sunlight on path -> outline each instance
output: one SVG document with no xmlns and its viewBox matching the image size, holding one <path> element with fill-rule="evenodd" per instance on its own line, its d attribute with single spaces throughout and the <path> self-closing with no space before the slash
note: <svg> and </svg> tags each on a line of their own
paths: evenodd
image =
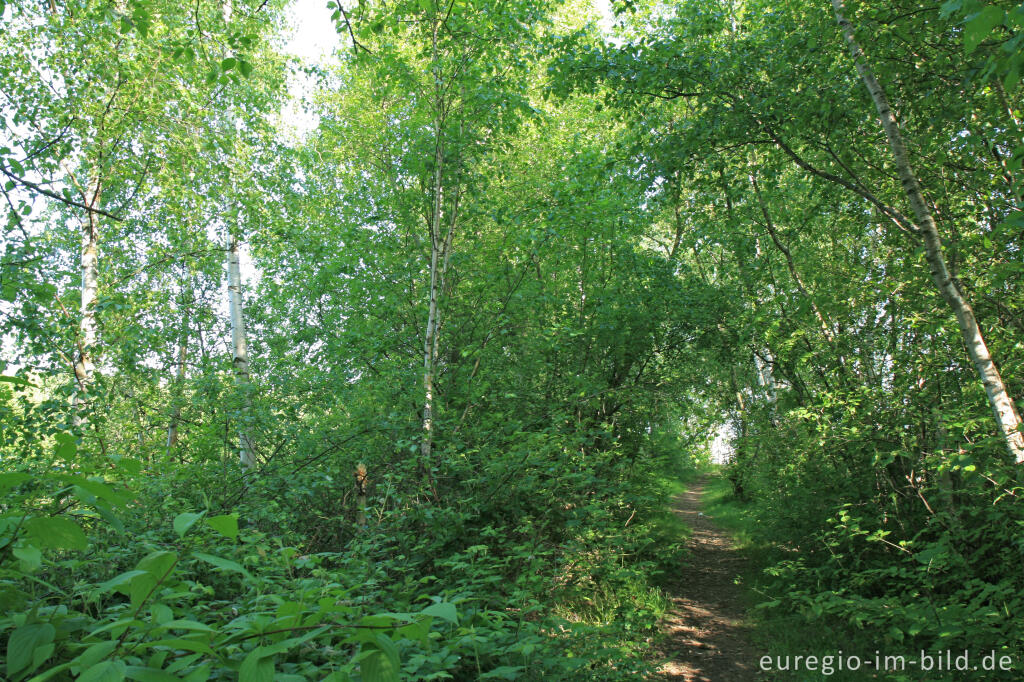
<svg viewBox="0 0 1024 682">
<path fill-rule="evenodd" d="M 758 677 L 756 653 L 749 641 L 749 633 L 743 624 L 744 609 L 741 589 L 734 581 L 742 562 L 729 537 L 702 514 L 700 499 L 706 483 L 703 478 L 691 484 L 689 490 L 676 499 L 674 510 L 693 530 L 672 597 L 673 606 L 664 623 L 670 638 L 665 645 L 665 655 L 669 660 L 661 670 L 665 679 L 692 682 L 726 682 L 752 680 Z"/>
</svg>

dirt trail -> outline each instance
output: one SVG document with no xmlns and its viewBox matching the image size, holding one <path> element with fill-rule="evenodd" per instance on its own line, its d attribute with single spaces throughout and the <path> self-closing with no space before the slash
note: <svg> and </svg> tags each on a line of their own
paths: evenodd
<svg viewBox="0 0 1024 682">
<path fill-rule="evenodd" d="M 702 478 L 691 484 L 689 490 L 675 498 L 674 511 L 694 530 L 688 544 L 689 552 L 683 557 L 678 581 L 672 597 L 673 605 L 664 625 L 669 636 L 664 648 L 664 654 L 670 661 L 660 670 L 665 679 L 692 682 L 746 682 L 758 678 L 757 652 L 750 643 L 749 633 L 742 623 L 745 609 L 741 588 L 733 582 L 741 570 L 742 560 L 728 535 L 716 526 L 701 510 L 701 499 L 707 479 Z"/>
</svg>

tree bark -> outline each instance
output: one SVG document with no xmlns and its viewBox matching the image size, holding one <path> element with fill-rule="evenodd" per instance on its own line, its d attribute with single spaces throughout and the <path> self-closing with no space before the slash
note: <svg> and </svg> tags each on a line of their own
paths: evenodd
<svg viewBox="0 0 1024 682">
<path fill-rule="evenodd" d="M 431 249 L 429 297 L 428 304 L 428 315 L 424 338 L 423 384 L 424 390 L 424 399 L 422 417 L 421 464 L 428 469 L 432 452 L 433 430 L 434 385 L 437 351 L 438 304 L 440 277 L 441 245 L 440 224 L 442 208 L 443 172 L 442 116 L 439 102 L 435 125 L 435 152 L 433 182 L 433 203 L 429 228 Z"/>
<path fill-rule="evenodd" d="M 249 432 L 249 423 L 252 411 L 250 388 L 249 359 L 245 327 L 239 254 L 239 243 L 235 234 L 229 234 L 228 266 L 228 283 L 231 335 L 233 354 L 233 368 L 236 386 L 241 394 L 243 404 L 238 432 L 239 440 L 239 459 L 244 470 L 251 470 L 256 466 L 255 451 Z"/>
<path fill-rule="evenodd" d="M 934 284 L 955 315 L 968 353 L 983 384 L 991 407 L 1007 450 L 1017 464 L 1024 464 L 1024 435 L 1020 431 L 1021 419 L 988 348 L 972 308 L 950 274 L 934 217 L 925 200 L 917 177 L 910 162 L 899 125 L 892 111 L 886 94 L 867 63 L 863 50 L 856 39 L 853 27 L 844 14 L 844 0 L 831 0 L 836 19 L 849 46 L 856 67 L 875 105 L 896 165 L 897 172 L 924 242 L 926 256 Z"/>
<path fill-rule="evenodd" d="M 178 430 L 182 408 L 181 403 L 185 377 L 187 354 L 189 312 L 187 306 L 191 304 L 192 295 L 187 295 L 183 301 L 182 310 L 182 328 L 179 341 L 177 364 L 174 393 L 172 400 L 172 410 L 167 432 L 166 451 L 167 457 L 171 456 L 178 443 Z"/>
<path fill-rule="evenodd" d="M 95 307 L 98 297 L 98 241 L 99 223 L 98 216 L 92 209 L 99 205 L 102 186 L 98 174 L 91 181 L 88 191 L 86 215 L 82 225 L 80 261 L 81 275 L 81 297 L 78 348 L 74 370 L 77 385 L 72 404 L 73 412 L 73 424 L 76 429 L 81 429 L 85 422 L 95 371 L 94 354 L 99 342 L 98 326 Z"/>
<path fill-rule="evenodd" d="M 451 208 L 447 220 L 448 224 L 446 233 L 442 234 L 442 222 L 444 218 L 444 171 L 445 139 L 444 126 L 447 112 L 444 87 L 438 65 L 437 42 L 440 23 L 435 19 L 432 36 L 433 67 L 432 74 L 435 86 L 434 101 L 434 163 L 432 183 L 432 204 L 429 224 L 431 253 L 428 316 L 424 337 L 423 387 L 424 393 L 422 421 L 421 466 L 429 478 L 434 431 L 435 385 L 439 343 L 440 319 L 439 301 L 444 289 L 458 217 L 460 193 L 457 189 L 451 193 Z"/>
</svg>

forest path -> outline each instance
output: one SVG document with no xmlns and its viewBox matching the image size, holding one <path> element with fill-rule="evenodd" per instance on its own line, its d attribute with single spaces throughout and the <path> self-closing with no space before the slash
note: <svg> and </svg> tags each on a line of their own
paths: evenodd
<svg viewBox="0 0 1024 682">
<path fill-rule="evenodd" d="M 750 643 L 750 632 L 743 623 L 746 609 L 741 587 L 734 583 L 735 576 L 741 572 L 744 559 L 736 549 L 730 537 L 702 512 L 702 497 L 707 481 L 706 475 L 690 484 L 689 488 L 675 499 L 673 509 L 693 531 L 687 544 L 688 552 L 682 557 L 678 581 L 672 589 L 671 600 L 672 606 L 663 623 L 669 639 L 663 646 L 668 661 L 660 671 L 663 679 L 690 682 L 743 682 L 758 678 L 757 653 Z"/>
</svg>

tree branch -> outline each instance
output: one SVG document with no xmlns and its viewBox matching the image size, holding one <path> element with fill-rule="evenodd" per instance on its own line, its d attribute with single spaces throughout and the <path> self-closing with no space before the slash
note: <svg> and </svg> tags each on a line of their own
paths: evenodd
<svg viewBox="0 0 1024 682">
<path fill-rule="evenodd" d="M 83 203 L 68 198 L 42 187 L 37 184 L 21 178 L 15 175 L 2 166 L 0 166 L 0 172 L 16 183 L 43 195 L 58 201 L 67 205 L 82 209 L 89 213 L 98 214 L 119 222 L 123 222 L 123 219 L 101 209 L 91 207 Z"/>
<path fill-rule="evenodd" d="M 814 175 L 839 185 L 870 202 L 892 221 L 901 229 L 917 236 L 921 232 L 909 219 L 896 209 L 882 202 L 874 194 L 839 176 L 819 169 L 809 163 L 800 156 L 783 141 L 769 127 L 764 126 L 765 130 L 779 148 L 791 158 L 797 166 Z"/>
</svg>

